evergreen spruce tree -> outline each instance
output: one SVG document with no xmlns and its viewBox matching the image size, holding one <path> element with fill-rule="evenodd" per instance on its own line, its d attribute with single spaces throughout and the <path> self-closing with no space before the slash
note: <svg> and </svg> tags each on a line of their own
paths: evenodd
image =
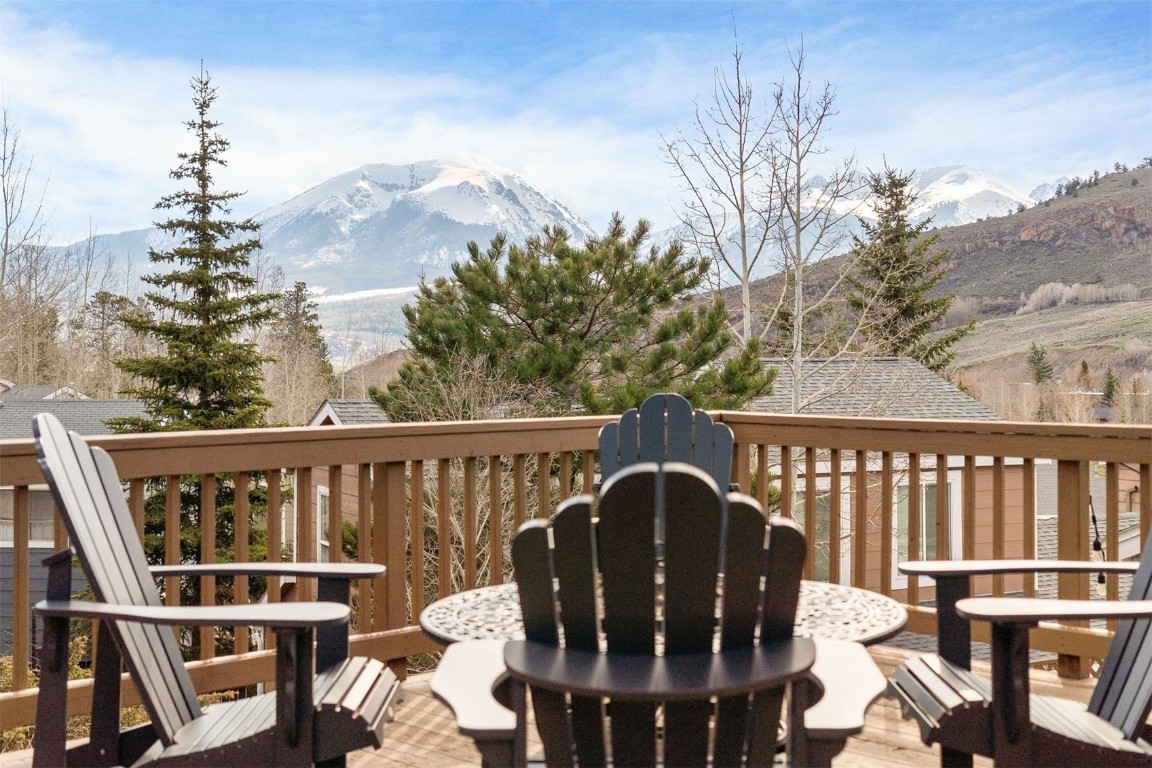
<svg viewBox="0 0 1152 768">
<path fill-rule="evenodd" d="M 316 302 L 309 296 L 307 285 L 297 281 L 292 288 L 282 293 L 278 302 L 278 314 L 268 328 L 268 340 L 265 350 L 276 359 L 265 367 L 265 391 L 273 402 L 268 418 L 274 423 L 292 425 L 305 424 L 325 399 L 335 392 L 335 375 L 319 321 Z"/>
<path fill-rule="evenodd" d="M 250 255 L 261 247 L 255 235 L 260 225 L 250 219 L 239 221 L 228 218 L 231 202 L 242 193 L 215 190 L 212 168 L 227 165 L 223 156 L 230 143 L 215 131 L 220 126 L 207 115 L 218 94 L 203 70 L 191 83 L 197 119 L 184 123 L 196 138 L 196 150 L 178 154 L 179 164 L 169 176 L 189 186 L 161 198 L 155 208 L 174 213 L 156 226 L 180 241 L 170 250 L 149 250 L 152 263 L 173 265 L 172 270 L 144 276 L 143 280 L 156 288 L 145 295 L 152 312 L 127 315 L 125 322 L 131 330 L 159 341 L 164 350 L 161 354 L 121 358 L 116 365 L 135 379 L 122 393 L 143 400 L 148 417 L 119 419 L 109 425 L 119 431 L 166 431 L 257 427 L 265 425 L 265 410 L 271 405 L 262 390 L 262 364 L 266 359 L 253 342 L 244 340 L 244 334 L 273 317 L 274 294 L 256 293 L 257 280 L 247 272 Z"/>
<path fill-rule="evenodd" d="M 1054 376 L 1054 367 L 1044 347 L 1032 342 L 1026 359 L 1032 376 L 1033 383 L 1039 385 L 1052 380 Z"/>
<path fill-rule="evenodd" d="M 930 298 L 929 294 L 947 273 L 947 250 L 932 251 L 940 233 L 925 234 L 931 226 L 931 218 L 912 226 L 907 217 L 918 196 L 911 186 L 912 175 L 886 167 L 882 173 L 871 173 L 868 182 L 871 192 L 878 200 L 876 211 L 879 220 L 873 224 L 860 218 L 865 237 L 853 236 L 855 247 L 862 255 L 855 275 L 849 275 L 848 304 L 861 315 L 873 317 L 863 328 L 872 354 L 879 356 L 909 356 L 934 371 L 943 372 L 956 356 L 952 346 L 974 328 L 974 321 L 959 327 L 933 334 L 933 326 L 945 317 L 955 298 L 955 293 Z"/>
<path fill-rule="evenodd" d="M 260 248 L 255 221 L 229 219 L 230 203 L 242 193 L 215 190 L 213 168 L 224 165 L 229 142 L 215 131 L 220 126 L 207 115 L 217 96 L 207 72 L 191 80 L 196 119 L 184 123 L 196 139 L 196 150 L 178 154 L 179 164 L 169 175 L 188 186 L 159 200 L 155 208 L 173 213 L 155 225 L 179 241 L 171 250 L 150 250 L 150 261 L 173 268 L 141 278 L 155 289 L 147 292 L 143 309 L 124 315 L 125 326 L 156 343 L 159 353 L 116 359 L 116 365 L 134 379 L 121 393 L 144 402 L 147 417 L 110 420 L 107 424 L 120 433 L 261 427 L 270 403 L 262 392 L 262 365 L 267 359 L 244 335 L 273 317 L 275 294 L 257 293 L 257 280 L 247 272 L 250 255 Z M 203 487 L 198 477 L 182 477 L 180 484 L 181 509 L 180 562 L 197 561 L 204 534 L 201 530 L 200 497 Z M 235 483 L 229 474 L 216 477 L 215 553 L 222 562 L 231 559 L 234 534 Z M 165 524 L 164 484 L 151 482 L 145 508 L 145 550 L 152 563 L 164 563 L 163 535 Z M 259 561 L 266 551 L 266 529 L 255 524 L 267 512 L 267 489 L 259 473 L 252 473 L 249 490 L 250 556 Z M 185 579 L 181 587 L 181 602 L 199 604 L 199 579 Z M 231 653 L 231 629 L 217 629 L 216 640 L 218 651 Z M 231 579 L 221 579 L 217 585 L 218 601 L 231 601 Z M 250 599 L 258 599 L 264 588 L 263 578 L 250 580 Z M 185 653 L 195 658 L 202 635 L 198 632 Z"/>
<path fill-rule="evenodd" d="M 531 387 L 537 413 L 618 412 L 638 404 L 651 392 L 678 391 L 698 406 L 739 407 L 770 388 L 772 376 L 764 372 L 756 339 L 732 354 L 724 302 L 692 304 L 704 285 L 710 265 L 707 259 L 685 257 L 678 243 L 662 249 L 648 245 L 649 225 L 642 220 L 629 232 L 618 215 L 613 217 L 604 236 L 591 238 L 582 246 L 573 245 L 564 229 L 552 228 L 518 247 L 497 236 L 484 253 L 475 242 L 468 245 L 469 259 L 453 265 L 453 278 L 420 285 L 415 304 L 404 308 L 413 356 L 400 370 L 399 379 L 376 397 L 394 420 L 412 420 L 421 411 L 412 400 L 434 390 L 422 384 L 429 379 L 457 380 L 449 366 L 482 362 L 485 381 L 506 381 L 509 399 Z"/>
<path fill-rule="evenodd" d="M 1102 388 L 1102 393 L 1100 399 L 1100 406 L 1110 408 L 1115 406 L 1116 394 L 1119 382 L 1112 366 L 1108 366 L 1104 378 Z"/>
</svg>

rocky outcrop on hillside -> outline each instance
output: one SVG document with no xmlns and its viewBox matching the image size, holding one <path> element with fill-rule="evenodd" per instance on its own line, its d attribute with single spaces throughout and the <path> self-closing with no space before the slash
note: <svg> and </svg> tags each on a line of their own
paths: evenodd
<svg viewBox="0 0 1152 768">
<path fill-rule="evenodd" d="M 1020 213 L 942 230 L 938 244 L 950 250 L 952 270 L 942 283 L 941 289 L 964 296 L 991 297 L 1027 294 L 1047 282 L 1102 284 L 1108 286 L 1129 283 L 1152 296 L 1152 168 L 1103 175 L 1096 186 L 1079 189 L 1076 195 L 1052 199 Z"/>
</svg>

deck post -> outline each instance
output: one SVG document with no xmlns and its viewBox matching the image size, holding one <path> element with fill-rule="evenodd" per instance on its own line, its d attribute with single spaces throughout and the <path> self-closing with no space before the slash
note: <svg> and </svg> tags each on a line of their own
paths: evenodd
<svg viewBox="0 0 1152 768">
<path fill-rule="evenodd" d="M 1089 503 L 1089 466 L 1087 461 L 1060 460 L 1057 467 L 1058 519 L 1057 523 L 1058 537 L 1057 558 L 1064 560 L 1088 560 L 1090 551 L 1088 509 Z M 1068 574 L 1058 574 L 1058 598 L 1063 599 L 1090 599 L 1089 574 Z M 1059 654 L 1057 664 L 1058 675 L 1066 678 L 1081 679 L 1090 675 L 1090 658 L 1086 656 Z M 1087 626 L 1087 621 L 1065 622 L 1071 625 Z"/>
</svg>

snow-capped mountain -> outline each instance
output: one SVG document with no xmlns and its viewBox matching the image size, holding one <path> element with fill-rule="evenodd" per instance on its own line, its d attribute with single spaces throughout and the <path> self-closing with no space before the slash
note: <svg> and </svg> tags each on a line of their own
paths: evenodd
<svg viewBox="0 0 1152 768">
<path fill-rule="evenodd" d="M 910 221 L 917 223 L 931 217 L 933 227 L 940 228 L 972 223 L 982 219 L 1007 215 L 1016 211 L 1021 204 L 1028 208 L 1038 201 L 983 172 L 966 166 L 943 166 L 916 172 L 912 175 L 911 185 L 918 199 L 910 211 Z M 836 203 L 837 212 L 850 215 L 845 224 L 848 230 L 859 234 L 856 217 L 868 220 L 875 219 L 865 175 L 861 174 L 856 177 L 857 192 Z M 813 206 L 819 203 L 820 193 L 826 179 L 814 175 L 808 182 L 807 193 Z"/>
<path fill-rule="evenodd" d="M 551 225 L 565 226 L 579 241 L 592 234 L 591 227 L 561 203 L 508 170 L 444 161 L 428 161 L 406 165 L 367 165 L 342 174 L 258 215 L 265 252 L 293 279 L 300 279 L 325 293 L 415 285 L 419 278 L 448 273 L 451 263 L 463 257 L 469 240 L 485 245 L 499 231 L 517 243 Z"/>
<path fill-rule="evenodd" d="M 282 268 L 289 283 L 300 279 L 317 293 L 331 295 L 365 290 L 416 286 L 422 276 L 428 278 L 449 273 L 452 262 L 464 258 L 469 240 L 484 246 L 500 231 L 518 243 L 549 225 L 562 225 L 579 242 L 594 233 L 590 226 L 557 199 L 503 168 L 434 160 L 406 165 L 371 164 L 343 173 L 279 205 L 267 209 L 253 217 L 262 226 L 259 235 L 270 262 Z M 166 248 L 176 243 L 156 228 L 98 236 L 98 246 L 136 266 L 138 272 L 148 272 L 147 249 Z"/>
<path fill-rule="evenodd" d="M 1029 196 L 1035 201 L 1040 202 L 1051 199 L 1055 196 L 1056 190 L 1058 186 L 1066 184 L 1070 179 L 1066 176 L 1062 176 L 1054 182 L 1040 184 L 1030 192 Z"/>
<path fill-rule="evenodd" d="M 594 233 L 586 222 L 555 198 L 510 171 L 494 166 L 434 160 L 404 165 L 371 164 L 340 174 L 285 202 L 256 214 L 265 255 L 284 270 L 287 281 L 303 280 L 318 294 L 332 296 L 361 291 L 415 286 L 421 279 L 449 273 L 451 263 L 463 257 L 469 240 L 485 246 L 497 232 L 504 232 L 516 243 L 552 224 L 566 227 L 578 242 Z M 983 172 L 964 166 L 946 166 L 917 172 L 912 179 L 919 198 L 911 214 L 914 222 L 930 217 L 935 228 L 955 226 L 1012 213 L 1021 205 L 1032 207 L 1046 187 L 1041 186 L 1029 197 Z M 151 271 L 146 262 L 148 247 L 166 248 L 174 244 L 156 229 L 145 229 L 97 237 L 100 247 L 137 265 L 139 272 Z M 863 176 L 858 194 L 838 203 L 849 231 L 858 231 L 857 217 L 872 218 Z M 814 176 L 807 187 L 815 199 L 823 180 Z"/>
<path fill-rule="evenodd" d="M 932 216 L 932 225 L 938 228 L 967 224 L 983 219 L 1011 214 L 1021 205 L 1032 207 L 1036 200 L 982 172 L 965 166 L 948 166 L 934 168 L 915 173 L 912 182 L 918 193 L 918 200 L 911 212 L 911 219 L 916 222 Z"/>
</svg>

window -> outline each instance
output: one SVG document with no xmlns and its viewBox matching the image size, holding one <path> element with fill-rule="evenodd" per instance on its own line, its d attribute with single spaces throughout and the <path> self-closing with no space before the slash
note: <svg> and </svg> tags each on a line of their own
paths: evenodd
<svg viewBox="0 0 1152 768">
<path fill-rule="evenodd" d="M 316 531 L 317 551 L 316 556 L 317 562 L 329 562 L 330 558 L 329 550 L 330 544 L 328 538 L 328 528 L 330 501 L 329 489 L 324 486 L 318 486 L 315 520 L 316 524 Z"/>
<path fill-rule="evenodd" d="M 816 539 L 813 572 L 815 580 L 825 581 L 829 580 L 831 550 L 830 541 L 832 496 L 829 488 L 830 482 L 827 477 L 818 477 L 815 504 L 816 519 L 815 524 Z M 840 549 L 840 583 L 850 583 L 851 573 L 851 526 L 850 509 L 851 496 L 849 482 L 845 480 L 841 489 L 839 517 L 841 534 Z M 806 508 L 806 491 L 800 490 L 794 494 L 793 517 L 805 530 L 809 530 L 805 522 Z"/>
<path fill-rule="evenodd" d="M 33 542 L 54 542 L 54 526 L 55 508 L 52 496 L 46 485 L 29 487 L 29 539 Z M 14 542 L 14 488 L 0 488 L 0 542 L 9 543 Z"/>
<path fill-rule="evenodd" d="M 948 526 L 949 557 L 959 557 L 961 540 L 960 515 L 952 513 L 960 510 L 960 481 L 959 472 L 948 473 L 946 507 L 942 510 L 937 508 L 937 485 L 934 471 L 931 475 L 932 482 L 921 482 L 919 489 L 920 501 L 920 532 L 919 541 L 915 543 L 917 559 L 933 559 L 937 557 L 938 530 L 941 523 Z M 906 482 L 894 488 L 895 525 L 893 534 L 895 539 L 895 555 L 893 559 L 893 588 L 903 588 L 907 587 L 907 577 L 898 571 L 898 564 L 909 560 L 909 529 L 910 489 Z M 927 579 L 922 583 L 930 584 L 931 580 Z"/>
</svg>

